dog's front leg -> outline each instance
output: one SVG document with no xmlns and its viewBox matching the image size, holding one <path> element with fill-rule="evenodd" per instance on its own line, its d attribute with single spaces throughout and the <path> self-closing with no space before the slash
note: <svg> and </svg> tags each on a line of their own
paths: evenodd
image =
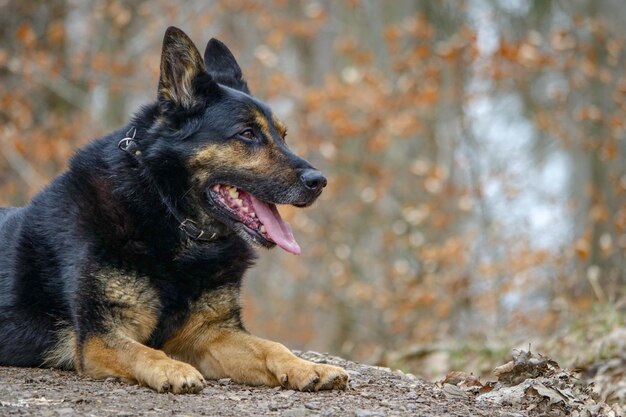
<svg viewBox="0 0 626 417">
<path fill-rule="evenodd" d="M 95 378 L 117 377 L 129 383 L 136 383 L 150 387 L 160 392 L 187 393 L 197 393 L 203 389 L 205 382 L 200 372 L 190 365 L 170 358 L 163 351 L 150 348 L 125 336 L 111 334 L 89 337 L 81 346 L 80 372 Z"/>
<path fill-rule="evenodd" d="M 282 344 L 262 339 L 251 335 L 243 331 L 231 329 L 220 329 L 215 331 L 214 338 L 208 344 L 204 353 L 197 358 L 197 367 L 207 378 L 219 378 L 228 377 L 238 382 L 253 385 L 282 386 L 286 388 L 304 391 L 314 391 L 332 389 L 343 389 L 347 387 L 348 375 L 343 369 L 335 366 L 314 363 L 297 357 Z"/>
<path fill-rule="evenodd" d="M 244 330 L 239 315 L 239 288 L 226 286 L 208 293 L 198 301 L 184 325 L 165 343 L 163 350 L 170 356 L 191 364 L 201 371 L 204 376 L 211 379 L 230 378 L 237 382 L 253 385 L 281 386 L 304 391 L 314 391 L 326 389 L 345 389 L 348 384 L 348 375 L 342 368 L 324 364 L 318 364 L 298 358 L 282 344 L 262 339 L 251 335 Z"/>
<path fill-rule="evenodd" d="M 171 359 L 161 350 L 154 349 L 145 345 L 156 328 L 158 321 L 158 315 L 161 310 L 158 294 L 148 277 L 135 273 L 109 268 L 95 268 L 90 274 L 86 274 L 81 283 L 76 314 L 78 320 L 77 333 L 77 368 L 81 373 L 96 378 L 116 377 L 130 383 L 138 383 L 152 388 L 160 392 L 184 393 L 189 392 L 199 392 L 204 387 L 204 380 L 199 371 L 188 364 Z"/>
</svg>

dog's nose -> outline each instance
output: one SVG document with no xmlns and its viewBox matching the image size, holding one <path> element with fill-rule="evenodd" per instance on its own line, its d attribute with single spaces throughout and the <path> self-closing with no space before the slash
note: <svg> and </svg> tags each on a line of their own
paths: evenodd
<svg viewBox="0 0 626 417">
<path fill-rule="evenodd" d="M 321 172 L 315 169 L 306 169 L 300 173 L 300 179 L 307 188 L 311 190 L 318 191 L 327 185 L 327 180 Z"/>
</svg>

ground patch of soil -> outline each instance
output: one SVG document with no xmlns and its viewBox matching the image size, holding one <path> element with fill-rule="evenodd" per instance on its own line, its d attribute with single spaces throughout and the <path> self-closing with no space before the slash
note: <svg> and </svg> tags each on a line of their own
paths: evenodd
<svg viewBox="0 0 626 417">
<path fill-rule="evenodd" d="M 74 415 L 117 416 L 252 416 L 265 415 L 287 417 L 339 416 L 369 417 L 398 416 L 482 416 L 520 417 L 530 415 L 507 404 L 501 405 L 478 402 L 470 396 L 453 396 L 437 385 L 400 372 L 393 372 L 388 369 L 359 364 L 323 354 L 308 352 L 298 355 L 315 362 L 332 364 L 346 368 L 351 377 L 351 389 L 344 391 L 332 391 L 305 393 L 276 388 L 243 386 L 229 380 L 209 381 L 207 386 L 200 394 L 190 395 L 159 394 L 145 387 L 132 386 L 110 379 L 102 381 L 81 377 L 75 373 L 49 369 L 16 368 L 0 367 L 0 416 L 70 416 Z"/>
</svg>

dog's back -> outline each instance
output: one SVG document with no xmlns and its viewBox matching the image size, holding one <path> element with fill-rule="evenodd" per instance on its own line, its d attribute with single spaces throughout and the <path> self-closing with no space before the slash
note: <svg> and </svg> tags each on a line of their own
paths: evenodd
<svg viewBox="0 0 626 417">
<path fill-rule="evenodd" d="M 0 208 L 0 227 L 2 227 L 4 223 L 4 220 L 20 212 L 20 208 Z"/>
<path fill-rule="evenodd" d="M 15 250 L 16 243 L 19 238 L 19 233 L 23 219 L 25 210 L 24 208 L 0 208 L 0 287 L 3 291 L 8 283 L 9 278 L 8 273 L 10 269 L 10 265 L 13 261 L 13 257 Z M 5 297 L 6 291 L 0 292 L 0 306 L 2 305 L 2 301 Z"/>
</svg>

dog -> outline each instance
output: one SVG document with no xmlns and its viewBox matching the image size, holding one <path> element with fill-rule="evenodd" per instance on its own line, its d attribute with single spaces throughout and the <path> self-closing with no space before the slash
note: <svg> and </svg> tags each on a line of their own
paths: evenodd
<svg viewBox="0 0 626 417">
<path fill-rule="evenodd" d="M 0 364 L 7 366 L 55 367 L 74 370 L 93 378 L 114 377 L 126 382 L 150 387 L 159 392 L 198 393 L 209 379 L 229 378 L 242 384 L 275 386 L 304 391 L 347 388 L 349 375 L 341 368 L 302 360 L 282 345 L 250 335 L 242 323 L 239 297 L 243 274 L 254 263 L 255 247 L 279 247 L 295 255 L 301 252 L 288 223 L 281 218 L 276 203 L 307 207 L 317 199 L 328 181 L 320 171 L 290 151 L 285 141 L 286 128 L 266 104 L 252 96 L 235 57 L 221 41 L 210 39 L 203 59 L 187 34 L 172 26 L 164 34 L 157 97 L 154 103 L 141 108 L 126 126 L 85 146 L 74 155 L 67 169 L 24 208 L 0 208 Z"/>
</svg>

